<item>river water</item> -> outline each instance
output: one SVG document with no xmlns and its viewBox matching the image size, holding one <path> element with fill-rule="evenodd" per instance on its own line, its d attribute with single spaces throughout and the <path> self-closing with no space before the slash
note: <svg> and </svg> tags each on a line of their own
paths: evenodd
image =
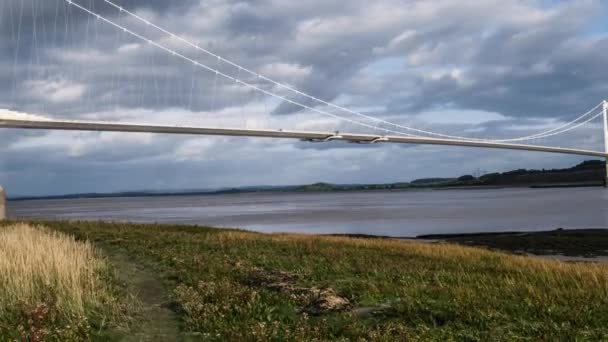
<svg viewBox="0 0 608 342">
<path fill-rule="evenodd" d="M 532 189 L 523 188 L 480 190 L 437 190 L 385 192 L 303 193 L 267 193 L 190 196 L 18 201 L 8 203 L 9 217 L 17 218 L 82 219 L 145 222 L 200 224 L 209 226 L 242 228 L 265 232 L 295 232 L 316 234 L 339 233 L 410 237 L 422 234 L 501 231 L 542 230 L 560 228 L 608 228 L 608 190 L 597 188 Z"/>
</svg>

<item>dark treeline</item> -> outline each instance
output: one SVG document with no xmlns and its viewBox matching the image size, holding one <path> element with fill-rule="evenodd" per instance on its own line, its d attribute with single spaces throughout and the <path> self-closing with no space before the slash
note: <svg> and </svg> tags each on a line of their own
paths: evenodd
<svg viewBox="0 0 608 342">
<path fill-rule="evenodd" d="M 570 168 L 561 169 L 537 170 L 519 169 L 501 173 L 490 173 L 477 177 L 470 175 L 465 175 L 453 178 L 427 178 L 419 179 L 409 182 L 402 182 L 382 184 L 342 184 L 320 183 L 305 185 L 283 186 L 259 186 L 213 190 L 199 190 L 172 192 L 168 191 L 139 191 L 108 193 L 91 193 L 36 197 L 20 197 L 10 198 L 10 200 L 56 199 L 131 197 L 185 196 L 212 195 L 238 193 L 274 192 L 324 192 L 401 190 L 431 188 L 445 189 L 467 187 L 496 187 L 519 186 L 544 187 L 573 186 L 598 186 L 603 184 L 605 173 L 605 162 L 598 160 L 589 160 Z"/>
</svg>

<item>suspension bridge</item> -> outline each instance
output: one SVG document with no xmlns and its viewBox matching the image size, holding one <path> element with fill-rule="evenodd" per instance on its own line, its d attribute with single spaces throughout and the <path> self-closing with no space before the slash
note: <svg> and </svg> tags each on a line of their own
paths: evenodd
<svg viewBox="0 0 608 342">
<path fill-rule="evenodd" d="M 347 128 L 357 128 L 355 132 L 344 129 L 311 130 L 272 128 L 225 127 L 201 125 L 175 125 L 129 122 L 109 122 L 97 120 L 72 120 L 49 117 L 0 117 L 0 128 L 21 129 L 145 133 L 295 139 L 312 143 L 343 142 L 358 144 L 409 144 L 457 146 L 570 154 L 605 158 L 608 162 L 608 101 L 602 101 L 590 110 L 567 121 L 561 121 L 553 127 L 536 133 L 513 137 L 476 137 L 451 134 L 391 121 L 329 101 L 300 90 L 290 84 L 278 81 L 215 53 L 200 45 L 108 0 L 102 2 L 119 15 L 114 17 L 74 0 L 63 0 L 67 6 L 95 21 L 95 25 L 102 24 L 134 42 L 155 50 L 183 65 L 187 64 L 195 70 L 207 73 L 211 78 L 212 107 L 217 106 L 216 99 L 220 89 L 242 89 L 265 99 L 264 106 L 267 112 L 268 106 L 276 108 L 286 105 L 296 108 L 298 112 L 331 119 L 338 125 L 345 124 Z M 573 132 L 579 132 L 579 137 L 588 140 L 589 136 L 598 137 L 603 146 L 557 146 L 553 141 Z M 246 104 L 241 104 L 242 114 L 246 115 Z M 196 95 L 193 89 L 190 100 Z"/>
</svg>

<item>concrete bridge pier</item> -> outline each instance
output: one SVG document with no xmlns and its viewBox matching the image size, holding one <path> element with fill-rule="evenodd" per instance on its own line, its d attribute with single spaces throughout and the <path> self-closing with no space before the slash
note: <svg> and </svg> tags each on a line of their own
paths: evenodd
<svg viewBox="0 0 608 342">
<path fill-rule="evenodd" d="M 6 218 L 6 195 L 4 190 L 0 185 L 0 221 L 5 220 Z"/>
</svg>

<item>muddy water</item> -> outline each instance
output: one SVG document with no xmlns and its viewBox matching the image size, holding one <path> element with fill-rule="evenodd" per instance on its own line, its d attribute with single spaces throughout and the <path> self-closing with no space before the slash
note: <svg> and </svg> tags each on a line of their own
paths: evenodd
<svg viewBox="0 0 608 342">
<path fill-rule="evenodd" d="M 238 194 L 205 196 L 55 200 L 20 201 L 8 203 L 9 216 L 15 218 L 92 219 L 127 221 L 199 224 L 223 227 L 235 227 L 268 232 L 338 233 L 396 236 L 413 236 L 421 234 L 514 230 L 542 230 L 559 228 L 595 228 L 608 227 L 608 190 L 601 188 L 570 188 L 566 189 L 514 189 L 380 192 L 316 193 L 284 193 Z"/>
</svg>

